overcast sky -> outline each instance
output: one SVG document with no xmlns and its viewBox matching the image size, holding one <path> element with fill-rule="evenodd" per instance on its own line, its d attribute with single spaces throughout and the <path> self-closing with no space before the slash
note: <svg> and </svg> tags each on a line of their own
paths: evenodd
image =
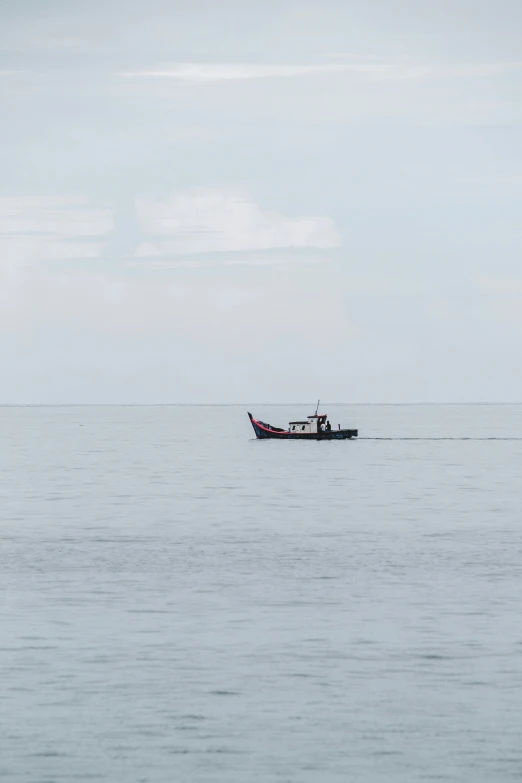
<svg viewBox="0 0 522 783">
<path fill-rule="evenodd" d="M 315 401 L 522 401 L 522 3 L 518 0 L 185 0 L 4 0 L 0 4 L 0 403 Z"/>
</svg>

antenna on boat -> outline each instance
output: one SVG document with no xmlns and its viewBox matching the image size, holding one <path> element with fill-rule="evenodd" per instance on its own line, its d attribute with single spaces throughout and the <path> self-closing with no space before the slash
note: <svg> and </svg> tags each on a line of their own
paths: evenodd
<svg viewBox="0 0 522 783">
<path fill-rule="evenodd" d="M 315 415 L 317 416 L 320 402 L 320 399 L 319 399 L 317 404 L 316 413 Z"/>
</svg>

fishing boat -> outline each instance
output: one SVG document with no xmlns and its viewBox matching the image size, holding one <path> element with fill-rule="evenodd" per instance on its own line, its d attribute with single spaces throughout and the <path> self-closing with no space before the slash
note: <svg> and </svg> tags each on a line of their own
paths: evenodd
<svg viewBox="0 0 522 783">
<path fill-rule="evenodd" d="M 248 414 L 257 439 L 273 438 L 280 439 L 323 440 L 337 440 L 350 439 L 358 437 L 358 429 L 341 429 L 339 424 L 337 429 L 332 428 L 326 414 L 318 414 L 319 402 L 315 414 L 307 416 L 307 421 L 293 421 L 289 423 L 288 429 L 278 428 L 254 418 L 252 414 Z"/>
</svg>

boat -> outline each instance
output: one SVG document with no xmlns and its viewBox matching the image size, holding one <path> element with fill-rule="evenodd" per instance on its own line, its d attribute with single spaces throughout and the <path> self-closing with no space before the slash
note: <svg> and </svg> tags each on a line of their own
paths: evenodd
<svg viewBox="0 0 522 783">
<path fill-rule="evenodd" d="M 318 414 L 319 403 L 315 414 L 308 416 L 306 421 L 293 421 L 289 423 L 288 429 L 278 428 L 254 418 L 250 411 L 248 415 L 257 439 L 275 439 L 324 440 L 339 440 L 350 439 L 358 437 L 358 429 L 341 429 L 340 424 L 337 429 L 332 429 L 326 414 Z"/>
</svg>

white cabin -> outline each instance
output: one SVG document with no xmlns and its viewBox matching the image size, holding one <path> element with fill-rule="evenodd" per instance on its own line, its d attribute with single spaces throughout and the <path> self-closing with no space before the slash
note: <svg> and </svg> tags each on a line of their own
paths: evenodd
<svg viewBox="0 0 522 783">
<path fill-rule="evenodd" d="M 295 421 L 289 423 L 289 431 L 297 433 L 308 434 L 317 433 L 320 429 L 322 424 L 326 424 L 327 415 L 319 414 L 321 415 L 315 414 L 307 417 L 307 421 Z"/>
</svg>

